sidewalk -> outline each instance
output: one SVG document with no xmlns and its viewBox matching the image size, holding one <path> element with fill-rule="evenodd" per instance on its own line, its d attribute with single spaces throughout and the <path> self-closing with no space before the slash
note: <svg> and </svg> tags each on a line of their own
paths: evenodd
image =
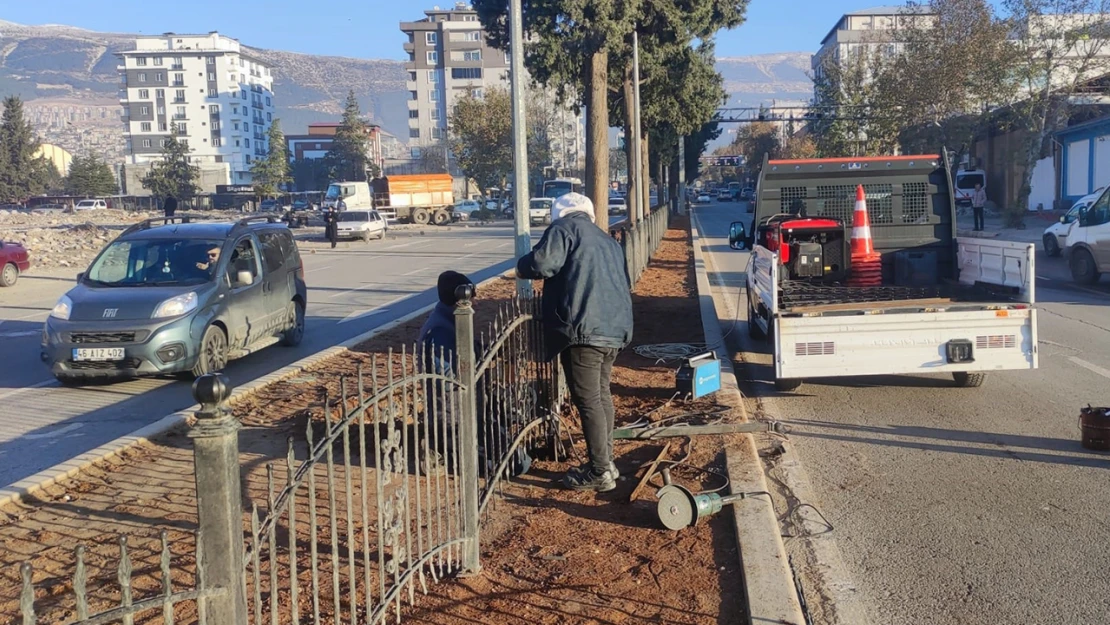
<svg viewBox="0 0 1110 625">
<path fill-rule="evenodd" d="M 1025 229 L 1009 228 L 1005 226 L 1005 219 L 999 215 L 986 215 L 984 221 L 984 232 L 974 232 L 974 217 L 969 210 L 966 215 L 961 213 L 957 217 L 957 235 L 963 237 L 994 238 L 1010 241 L 1029 243 L 1040 243 L 1045 229 L 1057 221 L 1062 213 L 1048 212 L 1040 213 L 1030 212 L 1025 219 Z"/>
</svg>

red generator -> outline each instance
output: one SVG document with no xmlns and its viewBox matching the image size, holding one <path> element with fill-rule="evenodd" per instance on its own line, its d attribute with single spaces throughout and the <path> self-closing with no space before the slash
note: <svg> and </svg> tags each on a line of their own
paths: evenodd
<svg viewBox="0 0 1110 625">
<path fill-rule="evenodd" d="M 768 249 L 778 253 L 783 272 L 783 279 L 834 283 L 846 280 L 850 270 L 850 242 L 843 223 L 837 219 L 800 217 L 789 215 L 775 215 L 759 226 L 757 243 Z"/>
</svg>

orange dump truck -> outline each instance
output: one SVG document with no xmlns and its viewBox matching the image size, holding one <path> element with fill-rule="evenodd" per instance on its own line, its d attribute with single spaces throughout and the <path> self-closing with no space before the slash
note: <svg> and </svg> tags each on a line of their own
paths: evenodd
<svg viewBox="0 0 1110 625">
<path fill-rule="evenodd" d="M 398 221 L 422 225 L 430 223 L 442 225 L 452 222 L 453 192 L 453 178 L 447 174 L 424 174 L 420 175 L 395 175 L 377 179 L 371 182 L 374 206 L 381 213 L 388 215 L 392 212 Z"/>
</svg>

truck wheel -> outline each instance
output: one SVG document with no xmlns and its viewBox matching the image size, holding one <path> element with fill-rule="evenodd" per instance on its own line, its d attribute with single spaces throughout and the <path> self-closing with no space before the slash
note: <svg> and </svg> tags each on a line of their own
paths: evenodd
<svg viewBox="0 0 1110 625">
<path fill-rule="evenodd" d="M 987 372 L 955 372 L 952 374 L 956 387 L 967 388 L 978 388 L 983 384 L 987 376 Z"/>
<path fill-rule="evenodd" d="M 1060 248 L 1055 236 L 1050 233 L 1044 235 L 1043 240 L 1044 249 L 1047 256 L 1051 257 L 1055 257 L 1061 254 Z"/>
<path fill-rule="evenodd" d="M 434 212 L 432 218 L 432 222 L 437 226 L 441 226 L 446 224 L 451 221 L 451 217 L 449 213 L 445 210 L 440 209 Z"/>
<path fill-rule="evenodd" d="M 4 266 L 0 275 L 0 286 L 5 287 L 10 287 L 15 285 L 19 276 L 19 272 L 17 266 L 13 263 L 7 263 Z"/>
<path fill-rule="evenodd" d="M 749 336 L 753 339 L 761 340 L 766 338 L 766 332 L 757 324 L 755 320 L 757 313 L 749 299 L 748 306 L 748 326 Z"/>
<path fill-rule="evenodd" d="M 1077 283 L 1084 284 L 1092 284 L 1098 281 L 1101 276 L 1094 259 L 1090 252 L 1085 249 L 1078 249 L 1071 253 L 1070 267 L 1073 278 Z"/>
<path fill-rule="evenodd" d="M 431 217 L 428 211 L 423 208 L 417 208 L 412 213 L 412 223 L 419 225 L 427 225 L 429 222 Z"/>
<path fill-rule="evenodd" d="M 796 390 L 801 387 L 803 380 L 799 379 L 780 379 L 776 378 L 774 383 L 776 391 L 781 392 L 791 392 Z"/>
</svg>

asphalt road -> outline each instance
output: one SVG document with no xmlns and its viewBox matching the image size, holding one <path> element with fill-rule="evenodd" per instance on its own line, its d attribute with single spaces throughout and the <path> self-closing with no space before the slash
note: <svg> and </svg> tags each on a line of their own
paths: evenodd
<svg viewBox="0 0 1110 625">
<path fill-rule="evenodd" d="M 1110 454 L 1090 452 L 1080 447 L 1077 420 L 1081 405 L 1110 405 L 1110 279 L 1082 289 L 1071 284 L 1063 261 L 1038 255 L 1039 371 L 992 373 L 982 389 L 957 389 L 946 376 L 883 376 L 809 381 L 795 394 L 775 395 L 765 344 L 752 345 L 745 328 L 746 305 L 736 306 L 749 254 L 727 248 L 727 228 L 735 218 L 751 220 L 741 204 L 711 204 L 694 208 L 713 283 L 738 319 L 721 319 L 734 353 L 751 364 L 754 379 L 744 384 L 747 395 L 758 396 L 765 414 L 791 425 L 791 445 L 799 460 L 812 499 L 791 502 L 813 504 L 834 528 L 813 542 L 833 540 L 840 562 L 822 562 L 820 553 L 795 554 L 794 562 L 815 575 L 803 575 L 803 584 L 836 584 L 836 588 L 805 587 L 811 603 L 826 595 L 850 595 L 872 625 L 931 624 L 1089 624 L 1110 622 L 1110 487 Z M 789 481 L 778 466 L 771 471 L 772 482 Z M 823 617 L 817 623 L 850 621 Z"/>
<path fill-rule="evenodd" d="M 171 379 L 148 379 L 74 389 L 59 387 L 38 355 L 42 323 L 59 296 L 72 286 L 76 271 L 31 272 L 23 276 L 14 288 L 0 290 L 0 348 L 4 364 L 0 369 L 0 484 L 11 484 L 194 404 L 188 383 Z M 403 316 L 435 301 L 434 286 L 438 273 L 449 268 L 462 271 L 478 281 L 509 269 L 513 251 L 512 228 L 501 226 L 427 230 L 427 235 L 402 231 L 383 241 L 341 243 L 335 250 L 316 244 L 302 251 L 309 286 L 306 337 L 297 349 L 274 346 L 231 363 L 226 370 L 233 383 L 241 384 Z"/>
</svg>

